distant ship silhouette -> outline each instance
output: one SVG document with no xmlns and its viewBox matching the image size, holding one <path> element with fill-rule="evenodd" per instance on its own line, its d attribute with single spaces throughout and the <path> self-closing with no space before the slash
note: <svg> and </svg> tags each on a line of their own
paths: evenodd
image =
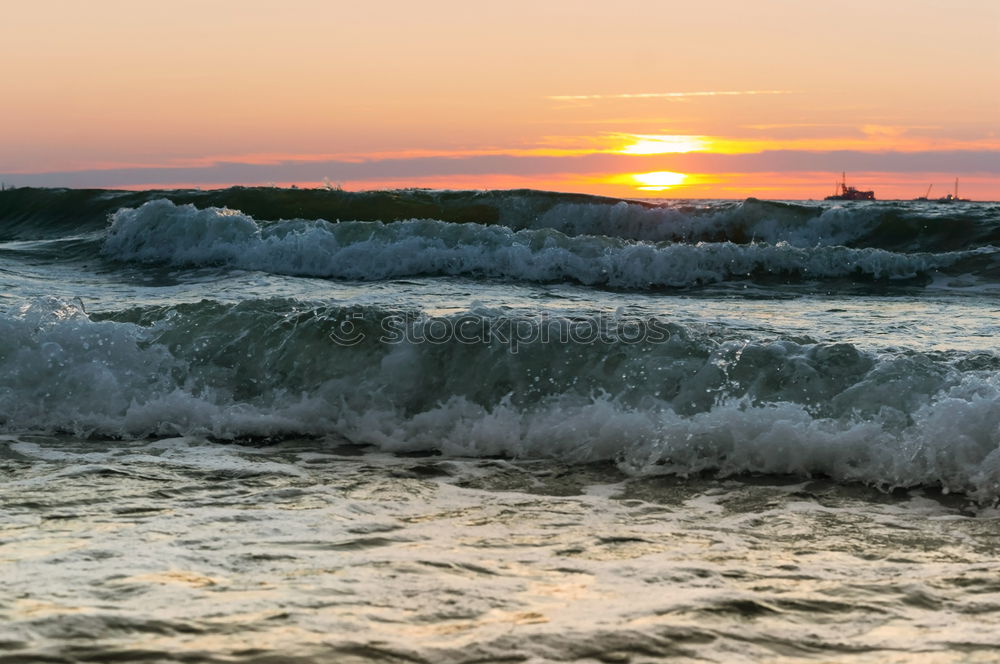
<svg viewBox="0 0 1000 664">
<path fill-rule="evenodd" d="M 969 199 L 960 198 L 958 194 L 958 185 L 959 179 L 956 177 L 954 190 L 954 194 L 947 194 L 946 196 L 936 199 L 936 202 L 941 203 L 964 202 L 969 202 Z"/>
<path fill-rule="evenodd" d="M 945 196 L 934 199 L 928 198 L 933 184 L 929 185 L 927 191 L 924 196 L 913 199 L 914 201 L 943 203 L 962 202 L 971 202 L 970 199 L 960 198 L 958 194 L 958 185 L 959 179 L 956 177 L 954 190 L 954 194 L 946 194 Z"/>
<path fill-rule="evenodd" d="M 874 191 L 862 191 L 846 184 L 846 172 L 842 172 L 842 181 L 838 184 L 839 188 L 839 192 L 825 198 L 825 200 L 876 200 Z"/>
</svg>

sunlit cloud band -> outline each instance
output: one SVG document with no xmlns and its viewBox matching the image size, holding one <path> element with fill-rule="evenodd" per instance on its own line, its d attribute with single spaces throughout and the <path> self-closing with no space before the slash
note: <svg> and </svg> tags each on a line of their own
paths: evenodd
<svg viewBox="0 0 1000 664">
<path fill-rule="evenodd" d="M 274 163 L 221 162 L 196 166 L 164 166 L 33 173 L 0 173 L 0 182 L 18 186 L 112 187 L 155 183 L 284 182 L 319 182 L 325 178 L 339 181 L 503 174 L 526 176 L 554 173 L 643 173 L 667 171 L 681 173 L 737 173 L 784 172 L 786 176 L 798 172 L 838 173 L 843 170 L 851 171 L 980 173 L 1000 174 L 1000 151 L 867 152 L 847 150 L 826 152 L 784 150 L 745 154 L 728 154 L 697 152 L 645 155 L 600 153 L 572 156 L 528 156 L 493 154 L 462 157 L 428 157 L 380 159 L 359 162 L 352 160 L 292 160 Z"/>
</svg>

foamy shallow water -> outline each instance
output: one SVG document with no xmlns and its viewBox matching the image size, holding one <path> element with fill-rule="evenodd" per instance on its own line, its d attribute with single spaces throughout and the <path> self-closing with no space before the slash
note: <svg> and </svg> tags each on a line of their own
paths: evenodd
<svg viewBox="0 0 1000 664">
<path fill-rule="evenodd" d="M 134 443 L 9 435 L 0 444 L 4 516 L 0 532 L 0 661 L 427 662 L 541 662 L 764 661 L 993 662 L 1000 645 L 1000 511 L 929 491 L 882 493 L 860 485 L 771 477 L 734 479 L 626 477 L 611 464 L 567 465 L 554 461 L 395 456 L 330 440 L 301 440 L 266 446 L 222 444 L 187 437 Z"/>
</svg>

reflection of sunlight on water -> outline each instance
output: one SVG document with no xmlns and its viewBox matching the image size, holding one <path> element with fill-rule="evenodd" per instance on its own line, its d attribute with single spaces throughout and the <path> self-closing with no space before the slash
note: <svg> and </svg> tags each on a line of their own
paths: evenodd
<svg viewBox="0 0 1000 664">
<path fill-rule="evenodd" d="M 661 191 L 680 184 L 684 182 L 687 178 L 685 174 L 667 171 L 658 171 L 654 172 L 635 174 L 631 175 L 632 180 L 639 183 L 638 189 L 649 191 Z"/>
<path fill-rule="evenodd" d="M 62 615 L 74 613 L 80 613 L 85 610 L 81 608 L 48 601 L 21 598 L 14 601 L 12 606 L 11 613 L 15 618 L 25 618 L 34 619 L 49 618 Z"/>
<path fill-rule="evenodd" d="M 191 587 L 192 588 L 210 587 L 225 585 L 229 582 L 222 578 L 216 578 L 186 570 L 170 570 L 170 571 L 150 573 L 115 579 L 114 584 L 148 584 L 168 585 L 172 584 Z"/>
<path fill-rule="evenodd" d="M 894 656 L 918 643 L 926 623 L 991 652 L 997 647 L 997 614 L 986 592 L 970 596 L 968 587 L 991 589 L 995 509 L 976 515 L 918 492 L 887 494 L 857 485 L 784 477 L 755 477 L 751 482 L 705 476 L 682 479 L 659 475 L 627 477 L 612 463 L 571 465 L 551 460 L 395 456 L 372 450 L 352 457 L 311 438 L 260 447 L 238 446 L 184 438 L 140 443 L 52 438 L 43 445 L 10 438 L 7 446 L 21 456 L 15 488 L 11 466 L 0 466 L 0 495 L 14 523 L 46 526 L 0 529 L 11 545 L 56 553 L 0 567 L 0 639 L 16 656 L 69 648 L 85 639 L 94 659 L 123 661 L 137 651 L 164 661 L 193 661 L 215 652 L 218 660 L 295 661 L 442 661 L 498 661 L 498 651 L 520 661 L 541 661 L 551 653 L 576 661 L 580 652 L 622 653 L 618 659 L 668 659 L 682 642 L 705 661 L 729 661 L 735 648 L 747 648 L 748 659 L 766 661 L 799 630 L 807 630 L 809 649 L 840 653 L 848 633 L 851 647 Z M 885 560 L 898 555 L 908 584 L 886 573 Z M 734 303 L 726 299 L 715 306 L 730 313 Z"/>
</svg>

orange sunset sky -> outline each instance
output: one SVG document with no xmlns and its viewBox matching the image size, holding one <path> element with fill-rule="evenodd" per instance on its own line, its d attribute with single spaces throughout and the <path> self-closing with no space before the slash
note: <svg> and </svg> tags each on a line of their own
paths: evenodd
<svg viewBox="0 0 1000 664">
<path fill-rule="evenodd" d="M 0 20 L 3 96 L 0 105 L 0 180 L 12 186 L 137 187 L 339 183 L 349 189 L 404 187 L 487 188 L 523 187 L 647 198 L 822 198 L 845 169 L 851 183 L 887 199 L 946 194 L 961 177 L 961 196 L 1000 200 L 1000 3 L 996 0 L 813 0 L 587 1 L 544 0 L 464 1 L 172 0 L 37 0 L 5 3 Z"/>
</svg>

